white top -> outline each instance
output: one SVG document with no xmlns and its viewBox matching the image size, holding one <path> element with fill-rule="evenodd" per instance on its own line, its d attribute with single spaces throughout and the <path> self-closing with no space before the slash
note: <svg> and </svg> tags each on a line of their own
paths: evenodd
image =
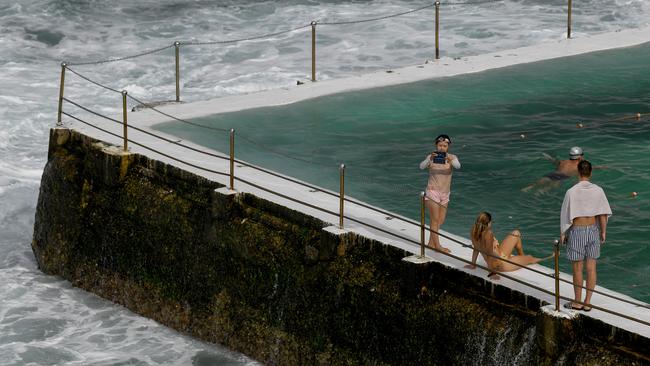
<svg viewBox="0 0 650 366">
<path fill-rule="evenodd" d="M 608 219 L 612 212 L 606 196 L 602 188 L 588 181 L 580 181 L 568 190 L 565 195 L 562 206 L 560 219 L 561 223 L 561 233 L 563 234 L 571 227 L 573 219 L 577 217 L 590 217 L 600 215 L 607 215 Z"/>
<path fill-rule="evenodd" d="M 423 161 L 419 165 L 420 169 L 429 169 L 429 177 L 427 186 L 427 190 L 433 190 L 446 193 L 450 192 L 451 180 L 453 169 L 460 169 L 461 165 L 457 157 L 452 154 L 448 154 L 451 160 L 451 165 L 448 161 L 443 164 L 432 163 L 431 155 L 427 155 Z"/>
</svg>

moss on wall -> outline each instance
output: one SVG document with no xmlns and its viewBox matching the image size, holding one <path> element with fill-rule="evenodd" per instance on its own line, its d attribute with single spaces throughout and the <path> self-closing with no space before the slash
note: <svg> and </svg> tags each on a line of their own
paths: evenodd
<svg viewBox="0 0 650 366">
<path fill-rule="evenodd" d="M 575 363 L 585 364 L 647 363 L 648 354 L 589 339 L 574 340 L 550 356 L 539 347 L 536 328 L 539 303 L 505 288 L 488 288 L 488 282 L 435 263 L 418 267 L 400 260 L 407 254 L 393 247 L 352 234 L 336 236 L 323 230 L 324 222 L 248 194 L 224 195 L 214 191 L 222 185 L 137 154 L 122 154 L 119 150 L 67 129 L 54 129 L 51 134 L 49 156 L 43 176 L 36 217 L 33 250 L 42 271 L 62 276 L 78 286 L 190 335 L 221 344 L 268 364 L 295 365 L 341 365 L 531 364 Z"/>
</svg>

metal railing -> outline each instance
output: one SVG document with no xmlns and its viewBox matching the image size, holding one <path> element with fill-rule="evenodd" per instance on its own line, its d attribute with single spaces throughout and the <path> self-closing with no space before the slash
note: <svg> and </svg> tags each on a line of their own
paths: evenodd
<svg viewBox="0 0 650 366">
<path fill-rule="evenodd" d="M 324 26 L 338 26 L 378 21 L 402 16 L 434 8 L 434 38 L 435 50 L 434 57 L 437 61 L 440 57 L 440 6 L 457 6 L 491 4 L 498 3 L 505 0 L 477 0 L 479 1 L 456 2 L 444 2 L 436 1 L 432 4 L 427 5 L 411 10 L 379 17 L 372 18 L 331 22 L 314 20 L 307 24 L 275 32 L 228 40 L 204 41 L 176 41 L 169 45 L 126 56 L 92 61 L 62 62 L 60 95 L 59 102 L 59 116 L 58 121 L 60 122 L 61 99 L 63 95 L 63 88 L 66 66 L 81 66 L 96 65 L 128 60 L 158 53 L 169 49 L 174 48 L 175 102 L 181 102 L 181 64 L 181 47 L 208 45 L 220 45 L 265 39 L 311 27 L 311 81 L 316 82 L 316 54 L 317 38 L 316 31 L 317 25 Z M 567 38 L 571 38 L 571 0 L 568 0 L 567 13 Z"/>
<path fill-rule="evenodd" d="M 425 256 L 425 247 L 424 242 L 425 232 L 429 231 L 430 235 L 438 235 L 464 247 L 470 248 L 490 257 L 515 265 L 543 276 L 554 279 L 555 289 L 551 291 L 502 272 L 498 272 L 500 276 L 554 297 L 556 310 L 560 310 L 560 300 L 575 301 L 569 297 L 562 296 L 560 292 L 560 282 L 573 285 L 572 282 L 561 278 L 559 274 L 559 247 L 556 240 L 554 247 L 554 273 L 550 274 L 532 267 L 524 266 L 498 256 L 490 252 L 484 252 L 445 234 L 427 227 L 425 223 L 424 195 L 420 194 L 421 209 L 420 222 L 400 217 L 381 209 L 376 208 L 345 196 L 345 164 L 339 165 L 340 189 L 338 194 L 310 184 L 282 175 L 235 158 L 235 130 L 212 128 L 213 130 L 230 133 L 230 156 L 223 156 L 189 146 L 126 123 L 127 117 L 126 99 L 130 98 L 137 103 L 144 104 L 141 100 L 97 82 L 73 70 L 69 70 L 74 74 L 95 85 L 122 95 L 123 122 L 113 119 L 84 106 L 65 97 L 61 97 L 60 103 L 66 102 L 84 111 L 112 122 L 123 124 L 123 135 L 119 135 L 97 126 L 65 111 L 61 110 L 61 114 L 123 140 L 123 147 L 126 152 L 128 142 L 185 165 L 201 170 L 229 178 L 229 189 L 235 190 L 235 181 L 240 182 L 307 207 L 338 217 L 340 229 L 344 228 L 344 220 L 350 221 L 410 243 L 420 245 L 420 255 Z M 234 162 L 253 169 L 314 190 L 339 198 L 339 209 L 338 213 L 272 190 L 252 181 L 236 176 L 234 168 Z M 129 128 L 184 148 L 209 156 L 224 160 L 228 160 L 230 165 L 230 172 L 226 173 L 185 161 L 128 138 L 127 132 Z M 420 242 L 406 236 L 350 216 L 346 216 L 344 209 L 345 201 L 384 215 L 389 215 L 409 224 L 417 226 L 420 230 Z M 581 303 L 585 305 L 633 321 L 650 326 L 649 322 L 596 305 Z M 594 289 L 590 291 L 597 294 L 639 307 L 650 308 L 649 305 L 626 299 Z M 453 254 L 433 249 L 438 253 L 471 265 L 471 261 Z M 636 119 L 650 115 L 650 113 L 638 114 L 615 119 L 617 120 Z M 166 116 L 182 122 L 192 123 L 176 117 L 172 116 L 152 107 L 151 109 Z M 490 268 L 477 264 L 475 266 L 490 272 Z M 584 285 L 579 287 L 587 289 Z"/>
<path fill-rule="evenodd" d="M 567 0 L 567 9 L 566 28 L 566 36 L 567 38 L 571 38 L 571 0 Z"/>
</svg>

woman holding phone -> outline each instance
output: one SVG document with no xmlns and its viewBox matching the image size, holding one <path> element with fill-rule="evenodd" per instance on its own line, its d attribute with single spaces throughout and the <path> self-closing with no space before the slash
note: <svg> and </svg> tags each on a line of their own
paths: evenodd
<svg viewBox="0 0 650 366">
<path fill-rule="evenodd" d="M 445 221 L 450 195 L 450 191 L 452 174 L 454 169 L 460 169 L 461 165 L 456 155 L 448 153 L 451 142 L 451 138 L 447 135 L 441 134 L 435 140 L 436 151 L 426 156 L 424 160 L 420 163 L 420 169 L 429 169 L 429 176 L 425 194 L 425 204 L 429 212 L 431 229 L 430 236 L 427 246 L 436 250 L 449 253 L 450 251 L 448 248 L 441 246 L 437 233 L 440 227 Z"/>
</svg>

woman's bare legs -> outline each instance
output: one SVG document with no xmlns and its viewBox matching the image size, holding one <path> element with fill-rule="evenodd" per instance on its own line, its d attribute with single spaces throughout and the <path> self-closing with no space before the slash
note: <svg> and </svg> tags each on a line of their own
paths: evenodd
<svg viewBox="0 0 650 366">
<path fill-rule="evenodd" d="M 447 210 L 447 206 L 445 205 L 439 205 L 438 228 L 439 226 L 440 228 L 443 224 L 446 218 Z"/>
<path fill-rule="evenodd" d="M 447 253 L 451 251 L 448 248 L 440 246 L 439 237 L 436 233 L 438 232 L 440 227 L 444 222 L 446 217 L 447 207 L 439 204 L 430 200 L 425 200 L 425 204 L 429 210 L 430 220 L 430 229 L 431 227 L 430 237 L 427 246 L 434 248 L 440 251 L 447 252 Z"/>
<path fill-rule="evenodd" d="M 501 263 L 500 264 L 499 272 L 508 272 L 517 270 L 523 267 L 528 265 L 537 263 L 548 258 L 540 258 L 534 257 L 530 255 L 518 255 L 508 258 L 509 263 L 501 260 L 497 260 Z"/>
<path fill-rule="evenodd" d="M 515 248 L 517 250 L 517 255 L 521 256 L 524 255 L 523 247 L 521 238 L 521 234 L 519 230 L 514 230 L 506 236 L 502 242 L 500 246 L 501 254 L 507 257 L 511 255 Z"/>
<path fill-rule="evenodd" d="M 499 267 L 500 265 L 499 271 L 504 272 L 514 271 L 524 266 L 536 263 L 553 257 L 553 255 L 543 258 L 539 258 L 524 254 L 523 246 L 521 238 L 521 234 L 519 230 L 514 230 L 508 234 L 499 247 L 502 255 L 506 256 L 508 261 L 513 263 L 509 263 L 498 259 Z M 515 256 L 511 256 L 512 252 L 516 249 L 518 254 Z"/>
</svg>

